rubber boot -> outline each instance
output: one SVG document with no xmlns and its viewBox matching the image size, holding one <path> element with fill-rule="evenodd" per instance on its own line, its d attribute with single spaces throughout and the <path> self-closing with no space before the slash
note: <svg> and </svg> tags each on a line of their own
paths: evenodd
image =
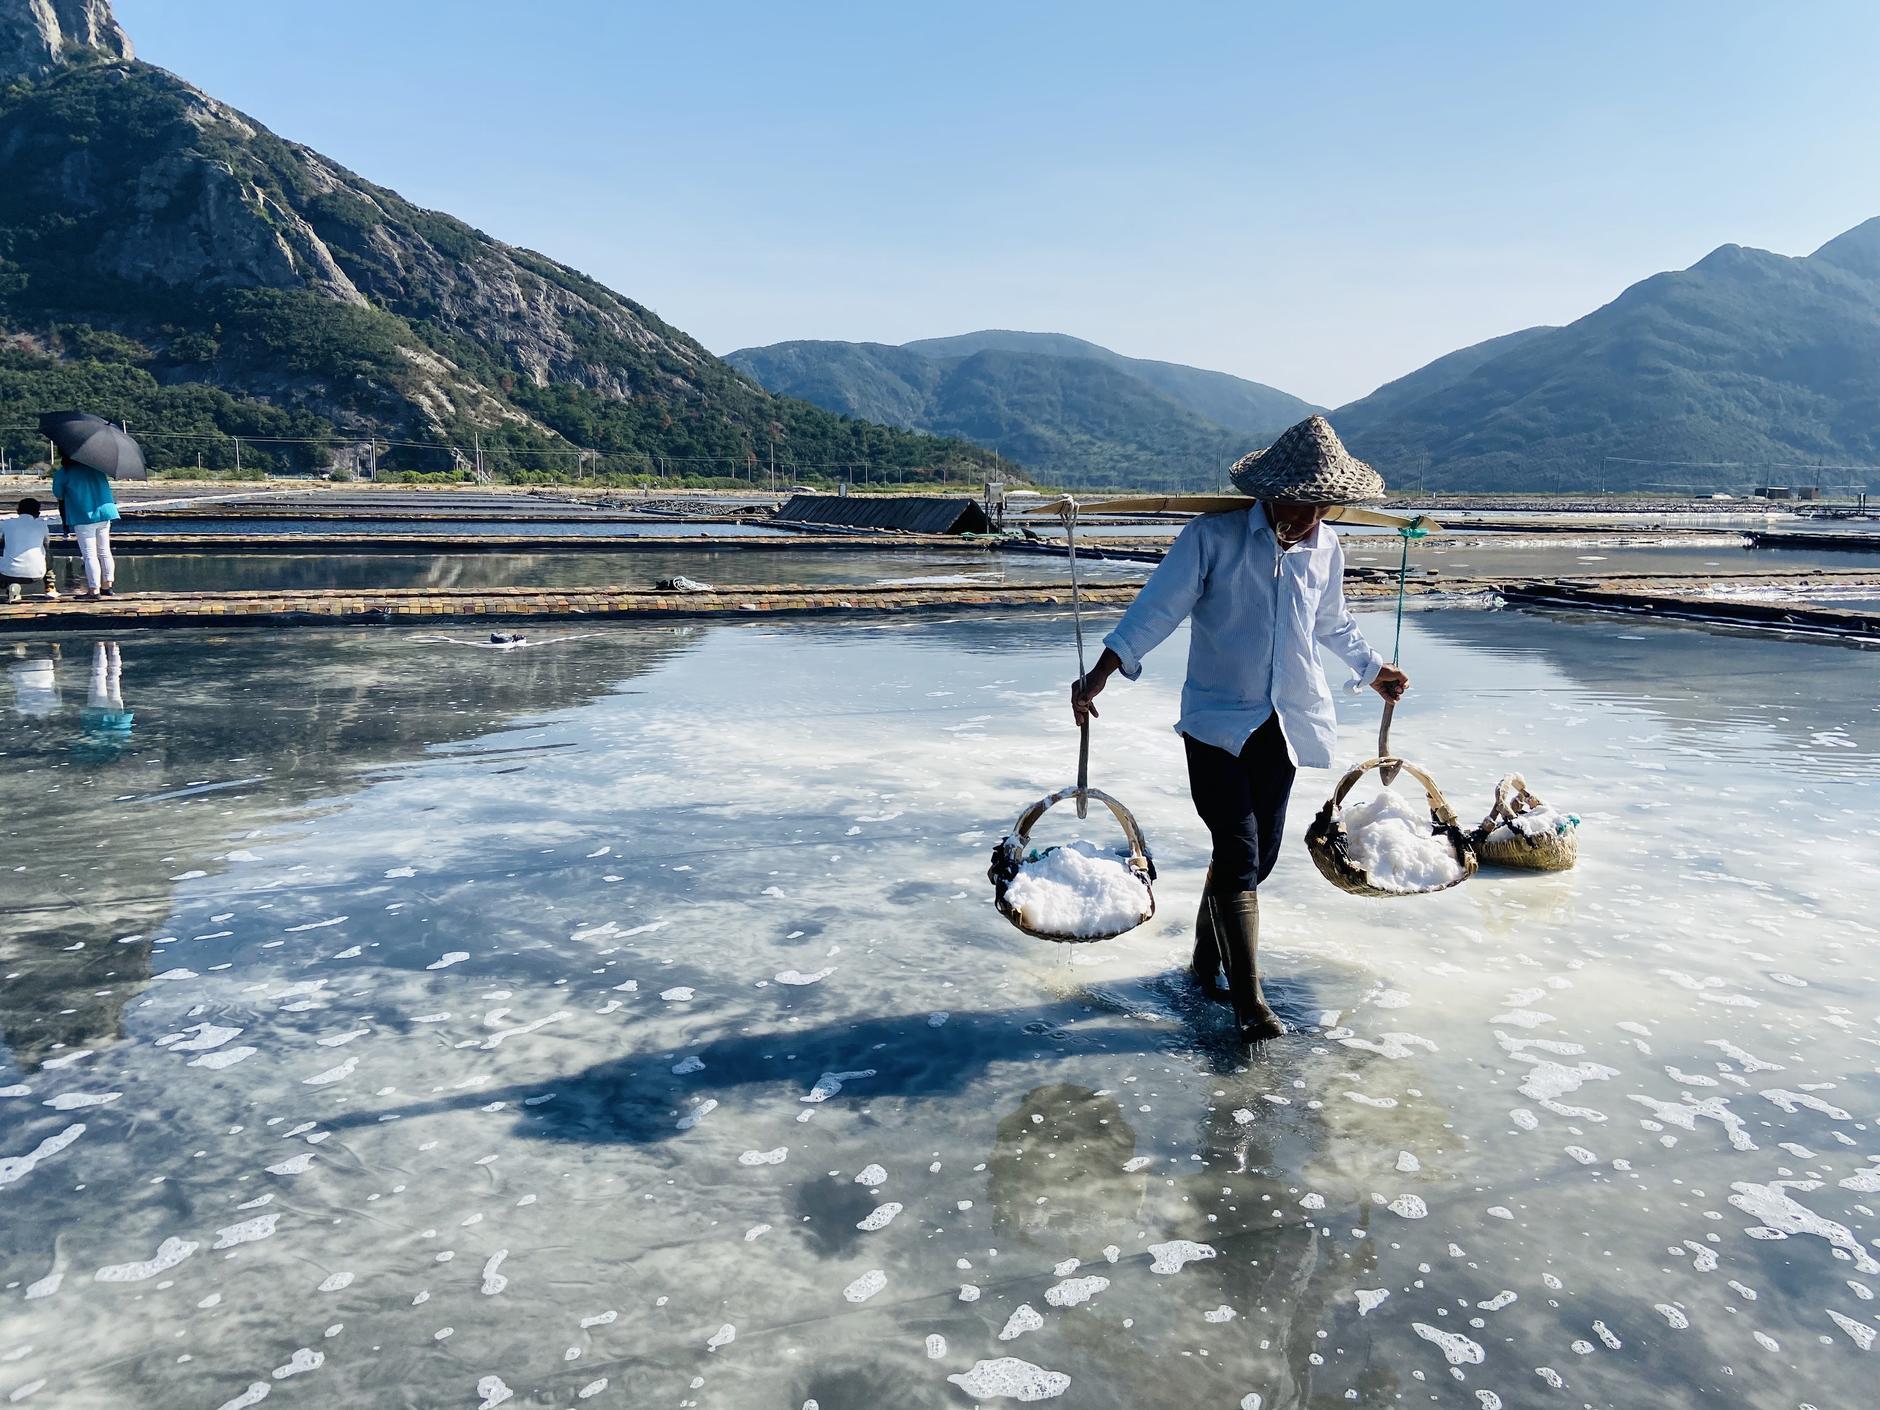
<svg viewBox="0 0 1880 1410">
<path fill-rule="evenodd" d="M 1257 960 L 1259 916 L 1257 891 L 1247 891 L 1224 896 L 1208 896 L 1214 912 L 1214 925 L 1225 950 L 1232 1001 L 1243 1040 L 1251 1044 L 1283 1035 L 1287 1030 L 1265 1000 L 1258 973 Z"/>
<path fill-rule="evenodd" d="M 1211 880 L 1211 869 L 1204 883 L 1204 889 L 1196 914 L 1194 947 L 1191 963 L 1191 972 L 1198 986 L 1210 998 L 1223 999 L 1227 997 L 1220 985 L 1223 962 L 1223 949 L 1217 933 L 1210 904 L 1208 884 Z"/>
</svg>

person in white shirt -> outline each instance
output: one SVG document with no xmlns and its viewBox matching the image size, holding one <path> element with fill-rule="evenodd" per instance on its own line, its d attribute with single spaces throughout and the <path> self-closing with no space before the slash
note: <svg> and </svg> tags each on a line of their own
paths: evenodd
<svg viewBox="0 0 1880 1410">
<path fill-rule="evenodd" d="M 1317 652 L 1324 643 L 1351 666 L 1355 690 L 1368 685 L 1389 701 L 1401 697 L 1409 678 L 1369 647 L 1352 618 L 1343 595 L 1343 554 L 1334 531 L 1320 522 L 1333 505 L 1380 497 L 1386 487 L 1375 471 L 1348 453 L 1324 418 L 1315 415 L 1234 466 L 1233 483 L 1250 498 L 1248 509 L 1200 515 L 1185 527 L 1113 631 L 1096 666 L 1072 687 L 1073 716 L 1080 725 L 1098 713 L 1093 702 L 1114 673 L 1137 679 L 1145 656 L 1185 619 L 1192 619 L 1188 668 L 1177 729 L 1184 737 L 1192 799 L 1212 839 L 1211 867 L 1197 923 L 1193 970 L 1210 994 L 1224 969 L 1240 1033 L 1250 1043 L 1282 1035 L 1285 1027 L 1266 1002 L 1257 967 L 1258 887 L 1276 863 L 1296 766 L 1330 767 L 1336 730 L 1332 698 Z"/>
<path fill-rule="evenodd" d="M 5 581 L 8 603 L 21 601 L 23 590 L 27 585 L 43 585 L 48 597 L 58 597 L 47 549 L 49 528 L 40 515 L 41 507 L 37 499 L 28 496 L 18 502 L 16 515 L 0 521 L 0 581 Z"/>
</svg>

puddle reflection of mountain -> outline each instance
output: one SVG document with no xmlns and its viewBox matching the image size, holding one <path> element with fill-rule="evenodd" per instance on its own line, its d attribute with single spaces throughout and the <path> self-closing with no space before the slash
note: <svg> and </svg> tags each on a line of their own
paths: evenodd
<svg viewBox="0 0 1880 1410">
<path fill-rule="evenodd" d="M 33 685 L 30 712 L 13 701 L 0 794 L 9 817 L 7 903 L 0 910 L 0 1032 L 17 1065 L 31 1073 L 56 1052 L 118 1038 L 124 1006 L 151 978 L 153 940 L 172 911 L 182 858 L 224 857 L 256 832 L 369 785 L 373 770 L 421 757 L 429 750 L 501 733 L 533 716 L 572 708 L 613 692 L 689 647 L 693 628 L 622 630 L 548 649 L 496 653 L 417 643 L 397 632 L 142 635 L 119 642 L 122 704 L 133 722 L 104 749 L 85 689 L 98 642 L 78 637 L 15 643 L 8 664 Z"/>
</svg>

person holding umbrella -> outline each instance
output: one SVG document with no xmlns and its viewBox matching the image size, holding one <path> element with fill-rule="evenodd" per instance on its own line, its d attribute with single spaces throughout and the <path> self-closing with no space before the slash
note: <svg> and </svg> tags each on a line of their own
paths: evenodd
<svg viewBox="0 0 1880 1410">
<path fill-rule="evenodd" d="M 52 491 L 60 506 L 62 521 L 77 538 L 86 578 L 85 598 L 114 596 L 115 563 L 110 548 L 110 524 L 120 517 L 110 479 L 148 479 L 148 473 L 142 449 L 124 431 L 101 418 L 75 411 L 42 415 L 39 428 L 56 450 L 60 463 L 53 476 Z"/>
<path fill-rule="evenodd" d="M 1330 767 L 1335 736 L 1333 701 L 1317 652 L 1323 643 L 1352 668 L 1352 688 L 1370 687 L 1392 702 L 1408 688 L 1408 676 L 1368 646 L 1345 604 L 1342 548 L 1324 518 L 1332 506 L 1379 498 L 1386 490 L 1381 476 L 1346 450 L 1325 418 L 1314 415 L 1232 467 L 1231 477 L 1247 508 L 1199 515 L 1186 526 L 1110 635 L 1096 667 L 1072 685 L 1072 712 L 1079 725 L 1098 714 L 1094 701 L 1114 673 L 1136 680 L 1146 655 L 1185 619 L 1193 620 L 1179 731 L 1184 737 L 1191 796 L 1212 841 L 1211 863 L 1198 920 L 1192 970 L 1210 994 L 1224 970 L 1241 1037 L 1250 1044 L 1282 1035 L 1287 1029 L 1265 1001 L 1257 965 L 1259 930 L 1258 888 L 1275 865 L 1296 766 Z"/>
</svg>

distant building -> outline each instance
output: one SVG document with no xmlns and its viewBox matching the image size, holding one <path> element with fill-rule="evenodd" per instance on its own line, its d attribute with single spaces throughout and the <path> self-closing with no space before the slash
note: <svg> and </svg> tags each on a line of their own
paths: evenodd
<svg viewBox="0 0 1880 1410">
<path fill-rule="evenodd" d="M 1787 486 L 1764 485 L 1756 487 L 1753 492 L 1754 496 L 1771 500 L 1786 500 L 1794 497 L 1794 492 Z"/>
</svg>

